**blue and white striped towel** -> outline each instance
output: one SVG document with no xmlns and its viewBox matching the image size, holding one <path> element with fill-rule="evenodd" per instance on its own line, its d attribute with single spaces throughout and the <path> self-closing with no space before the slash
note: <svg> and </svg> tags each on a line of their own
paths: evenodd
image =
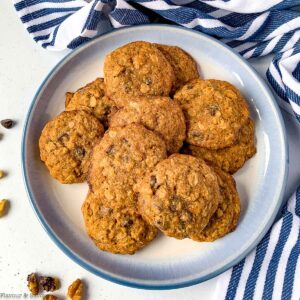
<svg viewBox="0 0 300 300">
<path fill-rule="evenodd" d="M 152 22 L 173 23 L 206 33 L 220 39 L 246 58 L 260 57 L 273 53 L 274 57 L 267 72 L 268 81 L 278 95 L 279 104 L 291 107 L 300 122 L 300 11 L 295 10 L 295 6 L 300 6 L 300 0 L 154 0 L 94 0 L 87 2 L 80 0 L 14 0 L 16 10 L 31 36 L 38 44 L 47 49 L 54 50 L 73 49 L 94 37 L 115 28 Z M 299 264 L 300 240 L 299 234 L 300 226 L 299 220 L 300 212 L 300 187 L 295 194 L 289 201 L 288 205 L 284 208 L 282 217 L 271 229 L 264 239 L 250 255 L 231 270 L 221 275 L 218 284 L 216 299 L 300 299 L 300 268 Z"/>
<path fill-rule="evenodd" d="M 215 300 L 225 299 L 229 300 L 233 299 L 238 300 L 260 299 L 267 300 L 275 299 L 294 300 L 300 300 L 300 262 L 299 258 L 300 250 L 300 185 L 297 190 L 284 207 L 282 211 L 282 217 L 272 227 L 254 251 L 233 268 L 222 274 L 219 278 L 215 295 Z"/>
</svg>

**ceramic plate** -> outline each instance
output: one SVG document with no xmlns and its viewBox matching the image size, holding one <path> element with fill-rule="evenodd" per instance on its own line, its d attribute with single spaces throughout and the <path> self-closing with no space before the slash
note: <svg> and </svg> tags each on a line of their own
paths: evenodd
<svg viewBox="0 0 300 300">
<path fill-rule="evenodd" d="M 71 258 L 89 271 L 109 280 L 129 286 L 151 289 L 179 288 L 201 282 L 219 274 L 240 261 L 261 239 L 271 225 L 280 207 L 286 180 L 287 168 L 287 154 L 284 125 L 277 105 L 268 87 L 248 63 L 226 46 L 212 38 L 194 31 L 174 26 L 160 25 L 148 25 L 117 30 L 93 40 L 74 51 L 60 62 L 50 73 L 40 87 L 30 107 L 25 124 L 22 146 L 22 157 L 24 178 L 31 203 L 41 223 L 54 242 Z M 149 245 L 134 255 L 114 255 L 98 250 L 85 232 L 80 208 L 88 189 L 87 184 L 62 185 L 50 177 L 45 167 L 39 158 L 38 141 L 42 129 L 46 122 L 64 110 L 64 96 L 66 91 L 74 91 L 99 76 L 103 76 L 103 63 L 105 55 L 124 44 L 138 40 L 142 40 L 179 46 L 192 55 L 199 65 L 199 69 L 203 77 L 227 80 L 239 88 L 247 99 L 256 125 L 257 153 L 235 176 L 242 203 L 242 211 L 237 229 L 232 233 L 212 243 L 199 243 L 186 239 L 182 241 L 160 235 Z"/>
</svg>

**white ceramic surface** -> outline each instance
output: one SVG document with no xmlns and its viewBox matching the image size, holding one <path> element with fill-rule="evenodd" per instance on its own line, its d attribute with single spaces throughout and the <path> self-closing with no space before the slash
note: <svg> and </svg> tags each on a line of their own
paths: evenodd
<svg viewBox="0 0 300 300">
<path fill-rule="evenodd" d="M 286 162 L 287 158 L 285 136 L 281 118 L 276 105 L 267 87 L 247 64 L 230 50 L 212 39 L 198 33 L 171 26 L 141 26 L 117 31 L 94 40 L 71 54 L 51 72 L 39 90 L 30 109 L 24 130 L 23 151 L 22 155 L 25 181 L 33 206 L 46 230 L 63 251 L 84 267 L 101 276 L 126 285 L 147 288 L 176 288 L 200 282 L 218 274 L 244 257 L 257 243 L 271 224 L 280 205 L 285 182 L 287 166 Z M 50 178 L 44 165 L 40 162 L 37 143 L 43 125 L 51 118 L 63 110 L 64 92 L 75 90 L 98 76 L 102 76 L 103 57 L 109 52 L 117 47 L 133 40 L 143 40 L 178 45 L 191 54 L 200 65 L 201 74 L 206 78 L 226 79 L 239 87 L 249 102 L 256 125 L 256 132 L 258 153 L 235 175 L 242 202 L 242 213 L 239 225 L 235 232 L 213 243 L 198 243 L 187 240 L 180 241 L 162 236 L 158 238 L 143 250 L 132 256 L 113 255 L 98 251 L 86 235 L 84 231 L 80 208 L 87 190 L 87 184 L 69 185 L 62 185 Z"/>
</svg>

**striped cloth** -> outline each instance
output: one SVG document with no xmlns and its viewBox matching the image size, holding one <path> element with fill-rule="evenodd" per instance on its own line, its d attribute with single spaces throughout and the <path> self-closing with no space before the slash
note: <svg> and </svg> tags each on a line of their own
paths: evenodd
<svg viewBox="0 0 300 300">
<path fill-rule="evenodd" d="M 278 100 L 282 107 L 292 108 L 299 122 L 300 120 L 300 12 L 292 8 L 300 5 L 300 0 L 204 0 L 200 1 L 188 0 L 134 0 L 130 1 L 120 0 L 95 0 L 88 2 L 81 0 L 14 0 L 16 9 L 28 32 L 37 43 L 46 49 L 55 50 L 73 49 L 95 37 L 114 28 L 152 22 L 165 22 L 177 24 L 211 35 L 222 40 L 246 58 L 258 57 L 273 53 L 274 57 L 267 72 L 268 81 L 279 96 Z"/>
<path fill-rule="evenodd" d="M 272 227 L 254 251 L 233 268 L 219 276 L 215 296 L 215 300 L 225 299 L 229 300 L 233 299 L 238 300 L 261 299 L 266 300 L 275 299 L 282 299 L 287 300 L 291 299 L 296 300 L 300 300 L 300 262 L 299 258 L 300 250 L 300 185 L 296 191 L 284 207 L 282 211 L 282 216 Z"/>
<path fill-rule="evenodd" d="M 272 54 L 275 55 L 267 71 L 266 77 L 278 96 L 279 105 L 291 107 L 300 122 L 300 11 L 295 10 L 295 6 L 300 6 L 300 0 L 204 0 L 200 1 L 188 0 L 134 0 L 130 1 L 120 0 L 95 0 L 88 2 L 81 0 L 15 0 L 15 7 L 28 32 L 36 42 L 44 48 L 51 50 L 73 49 L 95 37 L 115 28 L 155 22 L 176 24 L 202 32 L 220 39 L 247 59 Z M 300 208 L 300 186 L 283 210 L 282 218 L 275 223 L 263 240 L 251 254 L 232 269 L 222 274 L 219 278 L 216 294 L 216 300 L 223 299 L 300 299 L 300 263 L 298 259 L 300 250 L 299 224 Z"/>
</svg>

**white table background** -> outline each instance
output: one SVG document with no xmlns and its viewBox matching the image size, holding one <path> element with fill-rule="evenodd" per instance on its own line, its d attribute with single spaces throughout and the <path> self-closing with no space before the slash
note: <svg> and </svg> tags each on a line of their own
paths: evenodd
<svg viewBox="0 0 300 300">
<path fill-rule="evenodd" d="M 69 52 L 47 52 L 34 43 L 19 20 L 10 0 L 0 0 L 0 119 L 11 118 L 17 121 L 17 125 L 13 129 L 7 130 L 0 127 L 0 133 L 3 137 L 0 141 L 0 169 L 5 170 L 9 175 L 0 180 L 0 199 L 5 198 L 9 199 L 11 204 L 8 215 L 0 220 L 0 293 L 13 294 L 27 293 L 26 281 L 27 273 L 38 272 L 45 275 L 54 275 L 61 279 L 62 286 L 58 293 L 64 300 L 68 285 L 77 278 L 83 278 L 88 284 L 87 299 L 94 300 L 152 300 L 159 299 L 186 300 L 212 299 L 217 279 L 212 279 L 204 283 L 178 290 L 160 291 L 150 291 L 128 288 L 106 281 L 91 274 L 73 262 L 57 248 L 47 235 L 39 223 L 29 203 L 22 180 L 20 154 L 23 123 L 27 110 L 36 90 L 44 78 L 57 62 Z M 290 166 L 289 177 L 286 195 L 290 195 L 300 182 L 300 125 L 292 115 L 284 111 L 282 112 L 287 126 L 290 157 Z M 264 74 L 270 58 L 251 61 L 261 74 Z"/>
</svg>

